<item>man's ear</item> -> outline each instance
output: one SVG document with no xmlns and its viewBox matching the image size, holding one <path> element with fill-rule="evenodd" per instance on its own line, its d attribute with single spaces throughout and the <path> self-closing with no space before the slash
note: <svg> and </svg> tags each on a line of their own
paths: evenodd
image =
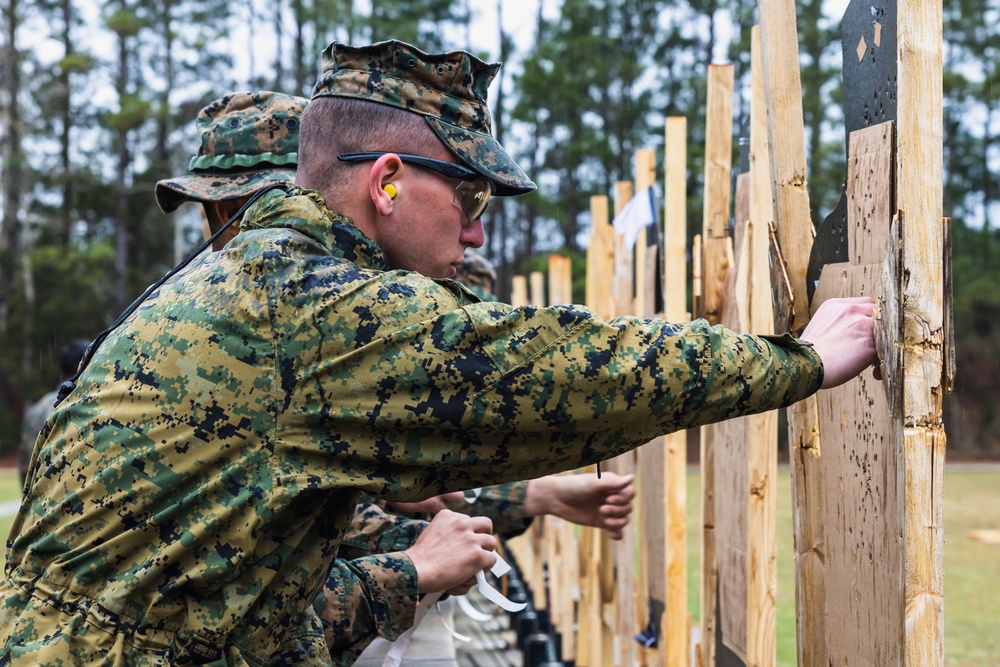
<svg viewBox="0 0 1000 667">
<path fill-rule="evenodd" d="M 216 233 L 245 204 L 248 198 L 242 197 L 234 200 L 206 202 L 205 207 L 211 234 Z M 239 221 L 235 221 L 213 244 L 213 251 L 220 250 L 239 233 Z"/>
<path fill-rule="evenodd" d="M 377 212 L 381 216 L 390 215 L 393 211 L 399 185 L 393 182 L 399 174 L 402 163 L 398 156 L 390 152 L 377 159 L 370 170 L 368 179 L 369 195 Z"/>
<path fill-rule="evenodd" d="M 246 202 L 247 198 L 239 198 L 231 200 L 215 202 L 216 212 L 219 219 L 218 224 L 219 228 L 231 219 Z M 231 227 L 238 227 L 240 221 L 235 221 Z"/>
</svg>

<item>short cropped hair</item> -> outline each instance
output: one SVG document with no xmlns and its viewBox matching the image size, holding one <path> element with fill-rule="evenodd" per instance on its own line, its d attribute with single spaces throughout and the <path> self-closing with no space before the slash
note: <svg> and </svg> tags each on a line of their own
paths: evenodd
<svg viewBox="0 0 1000 667">
<path fill-rule="evenodd" d="M 312 99 L 303 114 L 300 131 L 298 169 L 295 183 L 304 187 L 320 191 L 328 200 L 335 199 L 348 171 L 359 167 L 358 163 L 339 162 L 337 155 L 342 153 L 384 151 L 421 154 L 443 145 L 421 115 L 384 104 L 353 98 L 323 96 Z"/>
</svg>

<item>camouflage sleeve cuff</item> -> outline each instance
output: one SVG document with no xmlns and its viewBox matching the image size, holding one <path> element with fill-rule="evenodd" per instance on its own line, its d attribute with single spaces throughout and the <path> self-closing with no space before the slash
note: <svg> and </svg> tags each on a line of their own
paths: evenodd
<svg viewBox="0 0 1000 667">
<path fill-rule="evenodd" d="M 691 411 L 693 417 L 685 427 L 690 428 L 735 417 L 764 412 L 789 406 L 815 393 L 822 383 L 823 373 L 822 361 L 811 344 L 789 334 L 773 335 L 738 334 L 719 325 L 708 328 L 712 361 L 705 379 L 705 392 L 699 403 Z"/>
<path fill-rule="evenodd" d="M 392 640 L 413 624 L 417 600 L 417 574 L 410 558 L 401 552 L 368 557 L 349 561 L 339 558 L 335 560 L 325 585 L 314 601 L 314 608 L 322 623 L 324 637 L 334 664 L 340 667 L 352 665 L 365 648 L 379 635 Z"/>
<path fill-rule="evenodd" d="M 722 343 L 733 348 L 740 347 L 731 339 L 740 339 L 740 344 L 752 353 L 743 358 L 738 372 L 747 379 L 748 385 L 753 387 L 752 408 L 748 410 L 740 409 L 741 414 L 760 412 L 788 406 L 814 394 L 821 386 L 824 374 L 823 362 L 811 343 L 787 333 L 778 335 L 762 335 L 736 334 L 721 327 L 715 328 L 724 332 Z"/>
<path fill-rule="evenodd" d="M 400 551 L 350 561 L 350 565 L 359 575 L 366 587 L 370 611 L 378 634 L 391 642 L 413 625 L 416 607 L 419 601 L 418 584 L 418 575 L 410 557 Z"/>
<path fill-rule="evenodd" d="M 825 370 L 821 358 L 811 342 L 796 337 L 788 333 L 772 335 L 761 335 L 761 339 L 766 341 L 778 350 L 778 355 L 782 354 L 792 357 L 797 357 L 803 369 L 802 395 L 793 402 L 803 399 L 818 391 L 823 382 Z"/>
<path fill-rule="evenodd" d="M 823 384 L 823 378 L 824 372 L 823 361 L 811 342 L 796 337 L 788 333 L 758 337 L 775 348 L 775 354 L 783 359 L 782 364 L 785 358 L 800 369 L 796 380 L 800 395 L 790 402 L 794 403 L 816 393 Z"/>
</svg>

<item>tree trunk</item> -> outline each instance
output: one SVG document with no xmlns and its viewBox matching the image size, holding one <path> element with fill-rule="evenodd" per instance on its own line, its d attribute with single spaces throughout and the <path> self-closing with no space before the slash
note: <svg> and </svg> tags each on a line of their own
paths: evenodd
<svg viewBox="0 0 1000 667">
<path fill-rule="evenodd" d="M 293 51 L 294 55 L 294 94 L 299 95 L 307 94 L 308 77 L 305 59 L 305 40 L 304 27 L 308 19 L 302 0 L 292 0 L 292 9 L 296 31 Z"/>
<path fill-rule="evenodd" d="M 534 253 L 536 227 L 539 214 L 537 199 L 533 198 L 527 206 L 522 227 L 522 238 L 519 244 L 519 252 L 516 252 L 514 259 L 515 264 L 519 263 Z M 530 155 L 528 163 L 528 174 L 535 174 L 537 170 L 537 161 L 539 150 L 539 138 L 542 131 L 540 122 L 536 118 L 531 135 Z M 542 44 L 545 37 L 545 26 L 543 1 L 539 0 L 536 21 L 536 44 Z"/>
<path fill-rule="evenodd" d="M 7 336 L 11 294 L 15 293 L 18 270 L 18 252 L 23 192 L 24 170 L 26 162 L 22 147 L 22 123 L 20 102 L 21 88 L 21 54 L 17 48 L 16 41 L 21 15 L 20 0 L 7 0 L 2 9 L 6 30 L 3 57 L 3 86 L 5 118 L 3 124 L 6 129 L 2 166 L 3 218 L 0 230 L 0 335 Z"/>
<path fill-rule="evenodd" d="M 116 138 L 116 153 L 117 157 L 116 178 L 116 202 L 114 220 L 116 256 L 114 266 L 114 301 L 116 309 L 120 311 L 126 307 L 126 279 L 128 260 L 127 190 L 126 183 L 129 165 L 128 130 L 119 127 Z M 128 89 L 129 72 L 128 68 L 129 52 L 126 34 L 118 35 L 118 74 L 116 83 L 119 105 L 124 108 Z"/>
<path fill-rule="evenodd" d="M 574 252 L 579 249 L 576 237 L 579 231 L 579 219 L 580 211 L 577 203 L 578 199 L 577 194 L 579 187 L 579 179 L 575 170 L 568 170 L 565 176 L 560 199 L 567 205 L 563 221 L 559 224 L 564 240 L 564 248 Z"/>
<path fill-rule="evenodd" d="M 982 252 L 983 266 L 988 267 L 991 261 L 992 237 L 990 222 L 990 209 L 995 198 L 994 190 L 995 190 L 994 176 L 990 169 L 989 158 L 991 148 L 995 141 L 995 137 L 991 128 L 994 115 L 994 100 L 989 92 L 986 92 L 984 103 L 986 114 L 986 120 L 984 127 L 981 174 L 983 202 L 983 217 L 982 240 L 981 248 Z M 992 85 L 988 80 L 984 85 L 988 88 Z"/>
<path fill-rule="evenodd" d="M 164 167 L 169 166 L 171 155 L 169 140 L 170 134 L 173 129 L 170 102 L 170 94 L 176 84 L 176 69 L 173 48 L 175 42 L 172 11 L 173 7 L 173 0 L 162 0 L 163 13 L 161 18 L 164 41 L 164 62 L 165 76 L 164 87 L 160 94 L 160 108 L 156 116 L 157 124 L 156 160 Z"/>
<path fill-rule="evenodd" d="M 491 208 L 491 213 L 488 228 L 488 239 L 485 250 L 487 255 L 497 266 L 498 271 L 506 266 L 506 250 L 500 245 L 507 236 L 507 218 L 505 205 L 499 205 Z M 497 92 L 493 117 L 495 138 L 502 146 L 506 124 L 504 84 L 506 70 L 501 68 L 497 82 Z M 497 21 L 500 50 L 499 56 L 501 61 L 506 61 L 510 48 L 510 39 L 503 31 L 502 8 L 502 0 L 497 5 Z"/>
<path fill-rule="evenodd" d="M 715 42 L 715 33 L 714 18 L 717 8 L 717 2 L 714 0 L 706 5 L 706 15 L 708 19 L 708 35 L 705 46 L 705 66 L 711 65 L 713 61 L 714 48 Z"/>
<path fill-rule="evenodd" d="M 60 144 L 61 183 L 63 192 L 62 205 L 59 210 L 60 243 L 68 244 L 76 206 L 75 185 L 70 151 L 71 137 L 73 125 L 72 92 L 69 67 L 63 66 L 58 75 L 63 94 L 60 100 L 61 106 L 59 112 L 61 117 Z M 62 40 L 64 48 L 64 58 L 69 59 L 74 52 L 71 30 L 73 18 L 73 9 L 71 0 L 60 0 L 60 7 L 62 18 Z"/>
<path fill-rule="evenodd" d="M 604 129 L 614 126 L 611 116 L 612 108 L 609 86 L 605 85 L 602 88 L 600 101 L 598 107 Z M 601 23 L 601 42 L 606 44 L 609 40 L 609 32 L 610 26 L 613 22 L 611 17 L 609 4 L 605 3 L 604 12 L 605 18 Z M 604 176 L 602 192 L 611 192 L 615 179 L 614 172 L 608 169 L 604 169 Z M 627 166 L 627 161 L 631 157 L 619 152 L 617 169 L 620 174 L 622 169 Z M 618 139 L 621 143 L 622 137 L 620 133 L 622 129 L 620 123 L 618 123 Z"/>
<path fill-rule="evenodd" d="M 280 0 L 276 0 L 273 5 L 274 9 L 275 53 L 275 64 L 274 62 L 275 73 L 273 90 L 280 91 L 284 89 L 283 81 L 284 79 L 283 60 L 282 17 L 283 13 L 282 8 L 282 4 Z"/>
</svg>

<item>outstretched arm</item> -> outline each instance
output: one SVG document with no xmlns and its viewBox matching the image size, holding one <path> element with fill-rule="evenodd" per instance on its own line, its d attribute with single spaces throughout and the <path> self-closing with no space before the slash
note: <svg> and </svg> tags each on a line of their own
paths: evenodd
<svg viewBox="0 0 1000 667">
<path fill-rule="evenodd" d="M 546 514 L 556 516 L 576 524 L 601 528 L 608 531 L 611 538 L 617 540 L 622 538 L 623 530 L 629 521 L 635 490 L 632 484 L 635 475 L 620 476 L 609 472 L 599 478 L 593 473 L 562 475 L 551 475 L 533 480 L 529 483 L 525 501 L 525 515 L 531 517 Z"/>
<path fill-rule="evenodd" d="M 634 476 L 621 476 L 608 472 L 599 478 L 593 473 L 566 475 L 552 475 L 535 479 L 484 488 L 478 500 L 470 505 L 461 500 L 450 505 L 451 509 L 472 516 L 485 516 L 492 520 L 496 531 L 507 539 L 523 532 L 535 516 L 552 515 L 580 525 L 591 526 L 608 530 L 612 539 L 621 539 L 624 526 L 628 523 L 635 491 L 632 483 Z M 388 503 L 391 510 L 408 504 L 402 503 Z"/>
</svg>

